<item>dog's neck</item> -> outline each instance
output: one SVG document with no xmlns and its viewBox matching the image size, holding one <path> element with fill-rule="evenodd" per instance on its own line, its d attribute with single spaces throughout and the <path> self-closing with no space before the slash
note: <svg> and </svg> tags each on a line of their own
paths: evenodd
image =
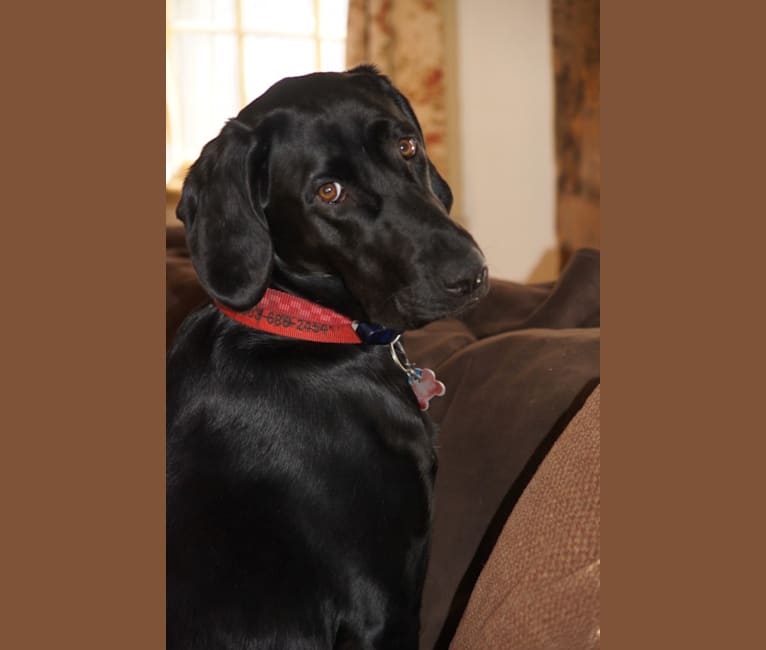
<svg viewBox="0 0 766 650">
<path fill-rule="evenodd" d="M 346 316 L 354 320 L 369 321 L 368 317 L 364 310 L 352 296 L 340 278 L 327 274 L 298 271 L 291 268 L 276 256 L 269 285 L 273 288 L 309 300 Z"/>
</svg>

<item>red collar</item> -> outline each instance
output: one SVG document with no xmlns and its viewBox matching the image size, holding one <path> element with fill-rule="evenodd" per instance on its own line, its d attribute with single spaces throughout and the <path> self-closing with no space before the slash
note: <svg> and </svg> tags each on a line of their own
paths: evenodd
<svg viewBox="0 0 766 650">
<path fill-rule="evenodd" d="M 317 342 L 357 344 L 389 344 L 393 360 L 405 374 L 421 410 L 427 410 L 432 397 L 445 395 L 445 385 L 436 379 L 434 372 L 427 368 L 418 368 L 408 360 L 400 339 L 401 332 L 365 322 L 355 321 L 334 311 L 307 300 L 273 289 L 267 289 L 261 301 L 247 312 L 234 311 L 214 300 L 215 306 L 223 313 L 234 320 L 251 328 L 291 338 Z"/>
<path fill-rule="evenodd" d="M 376 344 L 390 344 L 400 333 L 379 326 L 352 320 L 345 316 L 308 300 L 269 288 L 259 303 L 247 312 L 237 312 L 214 300 L 214 304 L 221 312 L 236 321 L 251 328 L 291 338 L 317 342 L 349 344 L 371 343 Z"/>
</svg>

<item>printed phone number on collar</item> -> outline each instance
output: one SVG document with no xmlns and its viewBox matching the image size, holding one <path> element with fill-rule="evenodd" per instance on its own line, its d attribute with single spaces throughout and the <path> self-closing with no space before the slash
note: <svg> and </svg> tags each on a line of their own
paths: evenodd
<svg viewBox="0 0 766 650">
<path fill-rule="evenodd" d="M 255 320 L 260 321 L 261 319 L 265 320 L 268 324 L 285 329 L 292 329 L 328 335 L 330 327 L 326 324 L 300 319 L 295 319 L 289 315 L 273 312 L 267 312 L 264 314 L 264 309 L 258 309 L 251 315 Z"/>
</svg>

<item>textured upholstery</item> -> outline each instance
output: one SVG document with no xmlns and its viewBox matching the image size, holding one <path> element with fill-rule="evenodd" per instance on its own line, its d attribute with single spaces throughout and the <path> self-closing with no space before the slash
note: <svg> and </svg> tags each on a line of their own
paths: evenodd
<svg viewBox="0 0 766 650">
<path fill-rule="evenodd" d="M 600 635 L 599 619 L 600 557 L 599 531 L 600 515 L 600 387 L 597 387 L 550 451 L 523 493 L 507 522 L 474 589 L 466 611 L 451 645 L 451 650 L 487 650 L 496 648 L 506 650 L 582 650 L 598 647 Z"/>
</svg>

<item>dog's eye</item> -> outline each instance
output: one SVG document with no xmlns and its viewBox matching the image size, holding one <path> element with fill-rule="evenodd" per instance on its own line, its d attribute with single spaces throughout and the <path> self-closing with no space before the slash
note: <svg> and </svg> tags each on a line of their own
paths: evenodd
<svg viewBox="0 0 766 650">
<path fill-rule="evenodd" d="M 398 144 L 401 155 L 406 159 L 410 159 L 414 157 L 417 152 L 417 141 L 413 138 L 401 138 Z"/>
<path fill-rule="evenodd" d="M 323 184 L 317 191 L 317 196 L 326 203 L 331 204 L 337 203 L 342 198 L 344 191 L 340 183 L 336 182 Z"/>
</svg>

